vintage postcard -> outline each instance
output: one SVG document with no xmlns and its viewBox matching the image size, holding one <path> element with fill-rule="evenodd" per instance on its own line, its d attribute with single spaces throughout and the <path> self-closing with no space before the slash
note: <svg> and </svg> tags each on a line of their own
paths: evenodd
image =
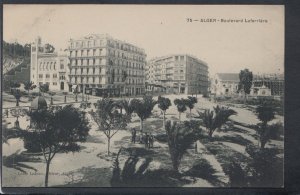
<svg viewBox="0 0 300 195">
<path fill-rule="evenodd" d="M 284 138 L 284 116 L 283 112 L 284 82 L 284 5 L 83 5 L 4 4 L 3 8 L 2 91 L 2 187 L 178 187 L 187 188 L 258 187 L 283 188 Z"/>
</svg>

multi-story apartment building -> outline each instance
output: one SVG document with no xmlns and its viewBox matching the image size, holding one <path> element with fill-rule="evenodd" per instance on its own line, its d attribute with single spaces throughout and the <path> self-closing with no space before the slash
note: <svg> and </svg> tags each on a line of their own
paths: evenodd
<svg viewBox="0 0 300 195">
<path fill-rule="evenodd" d="M 94 95 L 117 95 L 124 94 L 136 95 L 144 93 L 144 73 L 146 62 L 146 55 L 144 49 L 138 47 L 126 42 L 115 39 L 106 34 L 94 35 L 85 36 L 79 39 L 71 39 L 69 43 L 70 75 L 69 73 L 70 84 L 81 92 L 91 93 Z"/>
<path fill-rule="evenodd" d="M 34 42 L 31 46 L 30 79 L 35 85 L 48 84 L 49 86 L 49 90 L 58 91 L 69 91 L 68 82 L 68 68 L 69 60 L 66 52 L 62 51 L 56 52 L 51 52 L 53 53 L 48 52 L 44 45 L 42 45 L 41 37 L 37 37 Z"/>
<path fill-rule="evenodd" d="M 146 76 L 147 82 L 147 90 L 153 90 L 153 88 L 161 88 L 168 93 L 174 93 L 195 94 L 199 93 L 206 94 L 208 90 L 208 67 L 206 63 L 199 59 L 195 57 L 188 55 L 180 54 L 182 55 L 170 55 L 153 59 L 148 62 L 147 67 L 147 72 Z"/>
</svg>

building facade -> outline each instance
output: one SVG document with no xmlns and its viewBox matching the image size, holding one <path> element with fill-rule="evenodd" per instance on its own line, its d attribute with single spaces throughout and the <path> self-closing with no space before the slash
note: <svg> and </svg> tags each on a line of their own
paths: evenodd
<svg viewBox="0 0 300 195">
<path fill-rule="evenodd" d="M 146 77 L 147 83 L 147 91 L 162 90 L 168 93 L 196 94 L 198 93 L 202 94 L 206 94 L 208 90 L 208 67 L 206 63 L 192 56 L 183 54 L 181 55 L 172 55 L 156 58 L 149 61 L 147 65 Z"/>
<path fill-rule="evenodd" d="M 60 51 L 58 52 L 48 53 L 44 45 L 42 45 L 41 39 L 39 36 L 32 45 L 31 48 L 30 76 L 30 80 L 37 86 L 44 84 L 49 84 L 49 90 L 54 91 L 68 91 L 68 68 L 69 60 L 66 52 Z"/>
<path fill-rule="evenodd" d="M 263 74 L 265 75 L 253 75 L 252 88 L 251 86 L 250 95 L 253 96 L 283 96 L 284 88 L 284 79 L 283 75 L 267 74 Z M 238 73 L 218 73 L 214 75 L 214 76 L 211 80 L 211 85 L 210 90 L 211 94 L 218 96 L 229 96 L 238 95 L 239 75 Z"/>
<path fill-rule="evenodd" d="M 237 94 L 239 81 L 239 74 L 233 73 L 219 73 L 215 74 L 211 81 L 211 85 L 210 90 L 211 94 L 212 94 L 219 96 L 223 96 L 221 95 L 227 96 L 231 96 Z"/>
<path fill-rule="evenodd" d="M 70 74 L 69 75 L 70 82 L 69 83 L 70 90 L 76 88 L 78 92 L 83 92 L 101 96 L 104 95 L 136 95 L 143 94 L 145 84 L 144 73 L 146 62 L 146 55 L 144 49 L 138 47 L 126 42 L 115 39 L 106 34 L 94 35 L 86 36 L 79 39 L 71 39 L 69 43 Z"/>
</svg>

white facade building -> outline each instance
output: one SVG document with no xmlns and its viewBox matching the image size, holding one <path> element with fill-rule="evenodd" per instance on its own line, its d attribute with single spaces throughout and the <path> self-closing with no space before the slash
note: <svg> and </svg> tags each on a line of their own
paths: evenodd
<svg viewBox="0 0 300 195">
<path fill-rule="evenodd" d="M 69 91 L 68 84 L 68 72 L 69 72 L 68 68 L 69 60 L 66 52 L 61 51 L 52 53 L 46 53 L 45 48 L 42 44 L 40 36 L 38 37 L 32 45 L 31 48 L 31 59 L 30 66 L 31 64 L 30 73 L 30 79 L 34 84 L 38 86 L 42 84 L 49 84 L 49 91 Z"/>
</svg>

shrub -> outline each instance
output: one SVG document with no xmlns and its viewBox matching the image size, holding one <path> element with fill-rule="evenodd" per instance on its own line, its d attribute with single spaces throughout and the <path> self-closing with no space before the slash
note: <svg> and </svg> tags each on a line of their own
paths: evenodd
<svg viewBox="0 0 300 195">
<path fill-rule="evenodd" d="M 250 186 L 253 187 L 279 187 L 283 185 L 283 161 L 277 157 L 276 158 L 277 153 L 278 153 L 276 149 L 263 148 L 263 149 L 257 147 L 252 145 L 248 145 L 246 148 L 246 152 L 251 156 L 251 160 L 248 164 L 248 168 L 247 168 L 250 173 L 251 177 L 249 181 L 250 181 Z"/>
<path fill-rule="evenodd" d="M 224 172 L 229 176 L 230 186 L 231 187 L 247 187 L 248 185 L 248 179 L 247 172 L 244 171 L 240 163 L 234 160 L 233 159 L 232 163 L 228 164 L 227 165 L 224 169 Z"/>
<path fill-rule="evenodd" d="M 216 171 L 209 163 L 206 159 L 199 159 L 194 162 L 192 168 L 188 170 L 185 174 L 186 175 L 194 177 L 197 177 L 205 179 L 211 178 L 212 176 Z"/>
<path fill-rule="evenodd" d="M 39 144 L 39 140 L 40 138 L 38 134 L 34 132 L 28 132 L 26 133 L 25 133 L 23 138 L 24 142 L 24 148 L 27 149 L 28 152 L 32 152 L 33 153 L 38 152 L 42 152 L 41 146 Z"/>
</svg>

